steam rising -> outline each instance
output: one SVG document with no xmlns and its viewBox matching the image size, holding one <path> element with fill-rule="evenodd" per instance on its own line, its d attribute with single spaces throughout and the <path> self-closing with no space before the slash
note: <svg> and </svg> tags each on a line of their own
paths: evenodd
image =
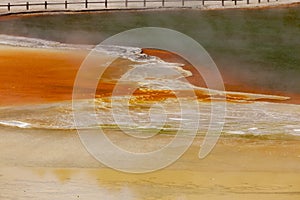
<svg viewBox="0 0 300 200">
<path fill-rule="evenodd" d="M 289 93 L 300 94 L 299 82 L 300 68 L 300 43 L 299 39 L 300 31 L 299 27 L 300 15 L 300 7 L 293 7 L 282 9 L 256 10 L 198 11 L 191 10 L 155 12 L 127 12 L 72 15 L 39 16 L 22 18 L 4 19 L 0 19 L 0 34 L 4 34 L 30 37 L 56 41 L 66 43 L 71 43 L 96 45 L 106 38 L 110 36 L 129 29 L 146 26 L 151 26 L 164 27 L 177 30 L 195 39 L 206 48 L 215 61 L 225 80 L 225 84 L 241 84 L 245 86 L 249 85 L 261 91 L 281 91 L 281 94 Z"/>
</svg>

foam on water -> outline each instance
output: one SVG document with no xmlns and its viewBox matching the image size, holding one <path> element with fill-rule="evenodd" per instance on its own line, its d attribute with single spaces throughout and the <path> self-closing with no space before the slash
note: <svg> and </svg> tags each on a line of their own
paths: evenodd
<svg viewBox="0 0 300 200">
<path fill-rule="evenodd" d="M 137 62 L 145 62 L 150 63 L 152 62 L 157 63 L 158 61 L 164 63 L 163 61 L 156 57 L 147 55 L 142 53 L 142 49 L 135 47 L 127 47 L 107 45 L 96 45 L 98 46 L 90 45 L 86 45 L 70 44 L 53 41 L 46 40 L 34 38 L 23 37 L 19 36 L 15 36 L 0 34 L 0 45 L 10 46 L 15 47 L 38 48 L 43 49 L 50 49 L 73 50 L 87 50 L 89 51 L 93 49 L 97 52 L 103 53 L 128 59 Z"/>
<path fill-rule="evenodd" d="M 116 98 L 114 101 L 114 115 L 111 106 L 111 101 L 101 99 L 91 100 L 78 100 L 78 105 L 82 105 L 76 112 L 82 115 L 82 119 L 78 122 L 76 127 L 74 123 L 72 106 L 71 102 L 65 102 L 17 107 L 6 107 L 0 109 L 0 125 L 21 128 L 55 129 L 70 130 L 77 128 L 81 129 L 92 129 L 101 127 L 116 128 L 118 125 L 139 131 L 143 131 L 158 129 L 164 131 L 172 130 L 175 131 L 180 128 L 180 123 L 184 123 L 191 127 L 197 122 L 195 118 L 199 117 L 200 121 L 199 133 L 205 133 L 210 124 L 211 113 L 210 112 L 211 107 L 210 103 L 199 102 L 200 112 L 195 115 L 193 109 L 186 107 L 184 112 L 193 114 L 188 120 L 182 117 L 178 105 L 173 98 L 160 102 L 166 111 L 164 114 L 166 117 L 161 116 L 161 108 L 155 106 L 151 108 L 151 114 L 149 114 L 149 108 L 152 104 L 148 102 L 130 105 L 130 116 L 132 120 L 128 120 L 128 116 L 123 113 L 124 106 L 128 106 L 128 102 L 122 98 Z M 300 136 L 300 105 L 260 102 L 248 103 L 250 104 L 230 103 L 227 104 L 225 122 L 219 121 L 212 123 L 224 123 L 223 133 L 231 135 L 239 135 L 268 136 L 281 135 Z M 121 124 L 115 120 L 116 115 L 123 123 Z M 89 119 L 97 117 L 97 123 Z M 96 107 L 95 112 L 92 112 L 94 103 Z M 186 103 L 192 99 L 185 99 Z"/>
<path fill-rule="evenodd" d="M 51 41 L 40 39 L 23 37 L 19 36 L 15 36 L 0 34 L 0 45 L 5 45 L 19 47 L 41 48 L 47 48 L 64 49 L 68 49 L 85 48 L 89 48 L 92 46 L 86 45 L 82 45 L 64 44 L 59 42 Z"/>
<path fill-rule="evenodd" d="M 30 123 L 23 122 L 14 120 L 7 121 L 3 120 L 4 121 L 0 121 L 0 125 L 7 126 L 22 128 L 30 128 L 32 127 Z"/>
<path fill-rule="evenodd" d="M 187 82 L 184 82 L 180 79 L 193 75 L 190 71 L 182 69 L 183 65 L 179 63 L 171 63 L 165 62 L 156 57 L 143 54 L 140 48 L 131 47 L 109 46 L 97 46 L 95 51 L 105 54 L 112 55 L 134 61 L 132 66 L 133 72 L 122 76 L 122 81 L 135 83 L 141 89 L 154 91 L 169 90 L 173 91 L 192 90 L 199 91 L 209 96 L 213 99 L 221 95 L 237 102 L 242 101 L 251 102 L 247 104 L 235 103 L 231 103 L 227 104 L 226 117 L 225 121 L 212 122 L 217 124 L 224 123 L 224 132 L 228 134 L 237 135 L 270 135 L 283 134 L 299 136 L 300 112 L 300 106 L 296 105 L 256 102 L 252 102 L 259 99 L 267 99 L 284 100 L 288 98 L 274 95 L 254 94 L 235 92 L 224 92 L 195 86 Z M 201 124 L 199 132 L 205 132 L 210 124 L 211 112 L 210 114 L 211 107 L 210 103 L 200 102 L 200 112 L 195 115 L 192 107 L 187 106 L 183 108 L 179 106 L 176 99 L 168 98 L 160 101 L 159 103 L 164 106 L 165 112 L 163 117 L 161 107 L 152 106 L 153 102 L 140 102 L 134 101 L 129 104 L 132 121 L 128 120 L 128 115 L 123 115 L 124 107 L 128 107 L 128 103 L 124 97 L 101 98 L 93 100 L 77 100 L 78 105 L 83 105 L 76 112 L 82 114 L 82 118 L 75 127 L 71 102 L 60 102 L 48 104 L 16 107 L 4 107 L 0 108 L 0 125 L 21 128 L 58 129 L 63 129 L 68 130 L 77 128 L 84 129 L 88 129 L 101 126 L 110 127 L 117 127 L 118 123 L 122 122 L 124 126 L 134 129 L 144 130 L 151 129 L 178 130 L 180 127 L 180 123 L 186 123 L 193 128 L 197 118 L 200 118 Z M 36 48 L 42 48 L 91 50 L 94 46 L 84 45 L 75 45 L 37 39 L 0 35 L 0 44 L 5 45 Z M 117 123 L 113 116 L 111 104 L 112 99 L 114 101 L 114 113 L 116 112 L 120 120 Z M 180 109 L 184 109 L 185 113 L 191 113 L 189 119 L 181 118 Z M 98 121 L 89 120 L 89 117 L 96 117 Z M 186 97 L 185 102 L 192 101 L 192 98 Z M 149 117 L 151 117 L 151 124 L 149 126 Z M 151 116 L 149 114 L 149 108 L 151 108 Z M 94 111 L 94 102 L 96 110 Z M 242 94 L 243 98 L 239 98 Z"/>
<path fill-rule="evenodd" d="M 227 99 L 237 101 L 252 101 L 261 99 L 280 100 L 286 100 L 290 98 L 288 97 L 274 95 L 256 94 L 236 92 L 224 92 L 195 86 L 187 82 L 180 80 L 180 78 L 185 78 L 193 75 L 190 71 L 183 69 L 183 65 L 179 63 L 169 63 L 164 61 L 157 57 L 144 54 L 140 48 L 134 47 L 129 47 L 105 45 L 91 46 L 93 45 L 80 45 L 60 43 L 60 42 L 44 40 L 40 39 L 6 35 L 0 34 L 0 45 L 5 45 L 18 47 L 37 48 L 75 50 L 85 50 L 89 51 L 93 49 L 100 54 L 117 56 L 118 57 L 127 59 L 137 63 L 131 66 L 135 69 L 125 77 L 124 75 L 122 81 L 129 81 L 137 83 L 140 88 L 147 88 L 155 90 L 164 90 L 168 89 L 177 90 L 188 90 L 192 89 L 197 90 L 209 96 L 213 99 L 226 95 Z M 236 98 L 242 95 L 243 99 Z"/>
</svg>

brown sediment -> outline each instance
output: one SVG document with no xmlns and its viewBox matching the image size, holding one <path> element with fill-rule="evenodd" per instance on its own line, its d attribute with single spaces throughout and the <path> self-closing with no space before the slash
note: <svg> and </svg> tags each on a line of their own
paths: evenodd
<svg viewBox="0 0 300 200">
<path fill-rule="evenodd" d="M 88 51 L 55 50 L 1 46 L 0 49 L 0 78 L 1 82 L 0 89 L 0 105 L 2 106 L 43 103 L 68 100 L 72 100 L 73 85 L 79 68 L 84 59 L 87 55 Z M 131 61 L 124 59 L 116 59 L 106 70 L 99 82 L 96 94 L 96 97 L 106 97 L 111 95 L 115 85 L 115 81 L 130 68 L 125 66 L 129 66 Z M 168 62 L 174 62 L 184 64 L 183 68 L 192 72 L 193 76 L 186 78 L 189 82 L 197 86 L 205 87 L 206 85 L 201 76 L 190 63 L 181 57 L 173 53 L 161 50 L 149 49 L 143 49 L 144 53 L 158 57 Z M 292 99 L 284 102 L 291 103 L 299 103 L 300 99 L 298 94 L 288 94 L 278 91 L 266 91 L 252 87 L 244 83 L 237 78 L 233 79 L 225 73 L 223 77 L 225 83 L 226 90 L 259 93 L 283 95 L 292 97 Z M 172 91 L 158 90 L 138 89 L 134 91 L 135 100 L 140 101 L 144 100 L 155 101 L 163 100 L 170 97 L 176 97 Z M 195 92 L 199 99 L 204 100 L 210 100 L 210 96 L 207 92 L 199 90 Z M 247 99 L 246 95 L 240 94 L 230 95 L 228 100 L 237 101 Z M 121 85 L 126 93 L 127 85 Z M 88 87 L 85 92 L 90 92 Z M 122 65 L 122 68 L 118 67 Z"/>
</svg>

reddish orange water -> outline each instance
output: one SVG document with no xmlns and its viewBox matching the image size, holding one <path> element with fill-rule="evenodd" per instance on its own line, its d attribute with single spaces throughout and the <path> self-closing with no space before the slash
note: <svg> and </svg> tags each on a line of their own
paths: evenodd
<svg viewBox="0 0 300 200">
<path fill-rule="evenodd" d="M 2 47 L 0 50 L 0 77 L 1 81 L 0 88 L 0 106 L 28 104 L 43 103 L 66 100 L 71 100 L 72 96 L 73 84 L 78 70 L 81 64 L 88 52 L 84 51 L 63 51 L 40 49 L 31 49 L 11 47 Z M 254 88 L 235 77 L 228 76 L 225 72 L 221 72 L 224 80 L 226 89 L 232 91 L 251 92 L 256 93 L 273 94 L 289 96 L 293 99 L 283 102 L 292 103 L 300 103 L 300 94 L 291 94 L 279 91 L 267 91 L 262 88 Z M 194 75 L 187 80 L 198 86 L 206 86 L 200 75 L 196 73 L 194 67 L 181 57 L 170 52 L 160 50 L 148 49 L 143 49 L 143 52 L 147 54 L 157 56 L 166 61 L 181 63 L 185 64 L 184 68 L 192 71 Z M 150 99 L 160 100 L 165 98 L 174 96 L 172 92 L 168 91 L 150 91 L 136 90 L 134 95 L 141 96 L 145 96 Z M 100 81 L 96 96 L 110 96 L 115 84 L 112 82 L 106 82 Z M 111 66 L 106 71 L 104 76 L 121 76 L 124 70 L 116 70 L 115 65 L 122 64 L 126 64 L 126 60 L 119 59 Z M 197 92 L 198 98 L 207 98 L 207 95 Z"/>
<path fill-rule="evenodd" d="M 264 94 L 284 96 L 290 97 L 290 99 L 282 102 L 287 103 L 299 104 L 300 102 L 300 94 L 288 92 L 289 91 L 284 91 L 272 90 L 264 88 L 259 87 L 255 87 L 249 83 L 239 77 L 236 76 L 234 77 L 230 74 L 220 68 L 219 70 L 220 70 L 224 83 L 227 92 L 228 91 L 232 91 L 252 93 Z M 189 82 L 193 84 L 199 86 L 204 87 L 206 86 L 204 81 L 200 74 L 198 73 L 190 63 L 181 57 L 173 53 L 160 50 L 148 49 L 143 49 L 143 52 L 149 55 L 151 55 L 159 57 L 164 60 L 168 62 L 177 62 L 185 64 L 184 68 L 193 72 L 193 76 L 188 78 L 187 78 Z M 241 98 L 243 98 L 242 95 Z M 269 101 L 271 100 L 266 100 Z"/>
</svg>

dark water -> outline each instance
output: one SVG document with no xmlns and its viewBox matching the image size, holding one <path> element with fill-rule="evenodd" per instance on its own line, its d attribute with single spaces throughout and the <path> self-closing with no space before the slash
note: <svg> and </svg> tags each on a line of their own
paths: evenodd
<svg viewBox="0 0 300 200">
<path fill-rule="evenodd" d="M 152 26 L 168 28 L 176 30 L 186 34 L 201 43 L 211 55 L 222 72 L 229 74 L 233 77 L 238 77 L 246 83 L 258 88 L 262 87 L 268 90 L 280 91 L 284 91 L 300 94 L 300 7 L 293 7 L 291 8 L 283 8 L 260 10 L 235 10 L 213 11 L 187 10 L 161 11 L 131 12 L 111 12 L 87 14 L 57 15 L 25 17 L 5 19 L 0 21 L 0 34 L 6 34 L 33 37 L 70 43 L 98 44 L 107 37 L 132 28 Z"/>
</svg>

